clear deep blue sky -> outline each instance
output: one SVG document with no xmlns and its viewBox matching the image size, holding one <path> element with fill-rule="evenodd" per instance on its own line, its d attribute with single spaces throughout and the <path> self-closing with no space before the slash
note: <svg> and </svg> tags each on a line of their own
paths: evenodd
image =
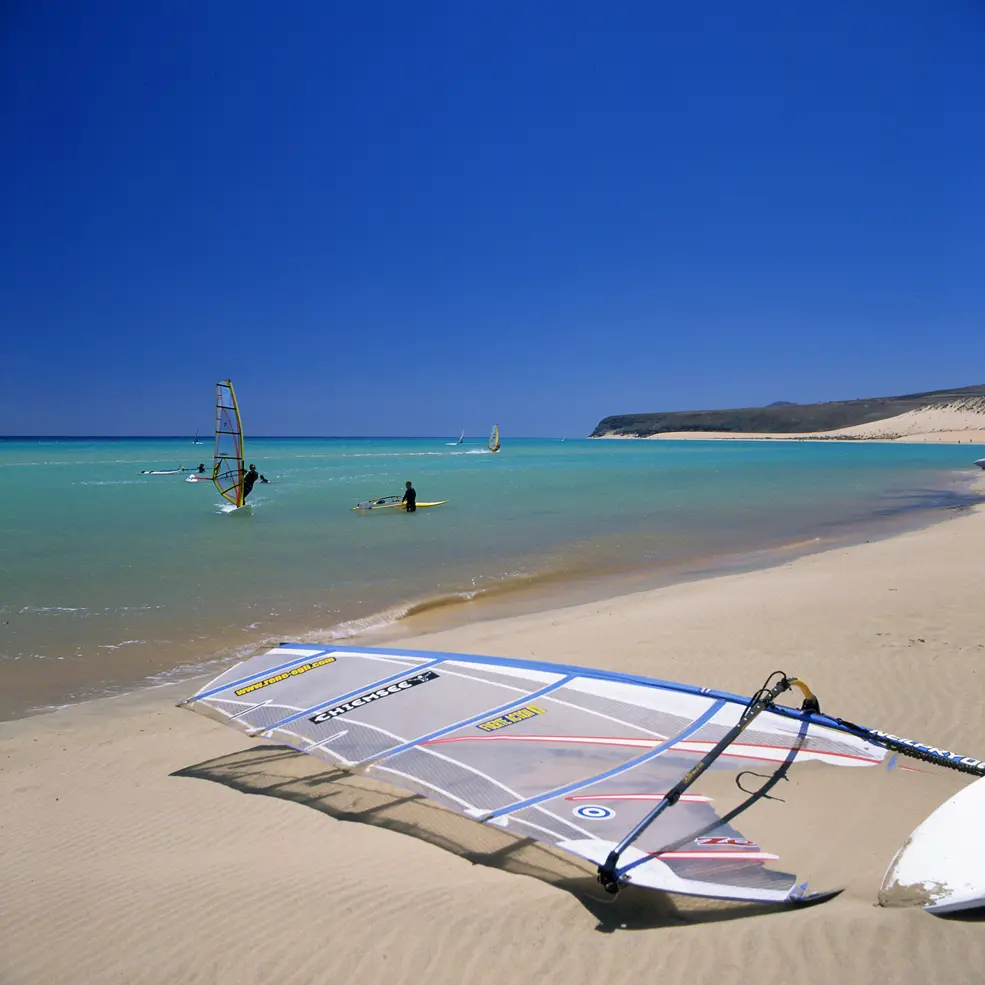
<svg viewBox="0 0 985 985">
<path fill-rule="evenodd" d="M 482 434 L 497 420 L 506 435 L 583 435 L 605 414 L 850 398 L 985 382 L 985 4 L 977 0 L 598 2 L 447 3 L 211 0 L 8 0 L 0 12 L 0 331 L 0 434 L 182 434 L 211 429 L 213 382 L 233 378 L 251 434 Z"/>
</svg>

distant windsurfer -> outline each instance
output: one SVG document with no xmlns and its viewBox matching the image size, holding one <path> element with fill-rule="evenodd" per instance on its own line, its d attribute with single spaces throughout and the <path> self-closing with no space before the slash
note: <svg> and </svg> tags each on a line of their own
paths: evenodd
<svg viewBox="0 0 985 985">
<path fill-rule="evenodd" d="M 197 471 L 200 473 L 205 473 L 206 469 L 205 465 L 204 463 L 200 463 Z"/>
<path fill-rule="evenodd" d="M 417 493 L 409 479 L 406 483 L 406 490 L 402 498 L 401 502 L 406 503 L 406 512 L 412 512 L 416 511 L 416 503 Z"/>
<path fill-rule="evenodd" d="M 243 502 L 245 502 L 259 476 L 254 464 L 251 464 L 248 471 L 245 476 L 243 482 Z"/>
</svg>

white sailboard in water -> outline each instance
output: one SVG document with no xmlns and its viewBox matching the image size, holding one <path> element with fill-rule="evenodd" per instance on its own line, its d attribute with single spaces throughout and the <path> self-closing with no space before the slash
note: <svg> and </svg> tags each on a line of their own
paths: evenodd
<svg viewBox="0 0 985 985">
<path fill-rule="evenodd" d="M 799 877 L 773 866 L 779 857 L 743 836 L 731 822 L 767 794 L 795 764 L 809 762 L 864 769 L 882 762 L 887 751 L 875 732 L 812 711 L 776 706 L 772 699 L 794 684 L 804 690 L 808 710 L 818 706 L 803 684 L 781 676 L 750 699 L 718 691 L 572 666 L 446 653 L 284 644 L 226 671 L 182 704 L 249 734 L 275 740 L 333 764 L 409 790 L 474 819 L 559 848 L 597 865 L 600 883 L 611 893 L 628 884 L 677 893 L 770 903 L 806 903 L 828 897 L 809 894 Z M 735 774 L 736 803 L 729 805 L 718 794 L 721 774 Z M 740 779 L 754 770 L 760 779 Z"/>
<path fill-rule="evenodd" d="M 244 461 L 244 444 L 240 414 L 233 386 L 229 379 L 216 384 L 216 421 L 215 425 L 213 481 L 219 493 L 236 510 L 244 505 L 244 481 L 246 473 Z"/>
</svg>

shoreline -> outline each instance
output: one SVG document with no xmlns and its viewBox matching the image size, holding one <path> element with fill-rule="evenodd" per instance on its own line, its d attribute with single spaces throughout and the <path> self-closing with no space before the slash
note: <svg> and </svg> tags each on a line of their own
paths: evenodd
<svg viewBox="0 0 985 985">
<path fill-rule="evenodd" d="M 668 431 L 644 436 L 653 439 L 676 440 L 772 440 L 795 441 L 888 441 L 906 443 L 985 443 L 985 398 L 977 396 L 954 399 L 945 402 L 910 410 L 877 420 L 823 431 L 799 432 L 746 432 L 714 430 L 702 431 Z M 641 437 L 637 435 L 609 432 L 598 437 L 618 438 Z"/>
<path fill-rule="evenodd" d="M 316 644 L 385 645 L 409 636 L 455 630 L 478 623 L 547 613 L 592 603 L 603 603 L 629 595 L 784 565 L 797 559 L 860 544 L 892 538 L 954 520 L 955 513 L 985 502 L 985 476 L 969 471 L 938 491 L 941 501 L 953 495 L 953 502 L 907 504 L 893 512 L 875 511 L 858 520 L 839 524 L 827 531 L 789 541 L 767 542 L 744 550 L 681 558 L 643 567 L 631 565 L 612 569 L 546 571 L 481 588 L 403 600 L 381 610 L 342 621 L 325 628 L 306 629 L 219 647 L 132 679 L 121 678 L 86 686 L 70 699 L 28 705 L 8 703 L 1 711 L 0 724 L 55 713 L 79 705 L 197 679 L 204 674 L 212 676 L 249 655 L 286 639 Z"/>
<path fill-rule="evenodd" d="M 857 437 L 824 432 L 808 433 L 765 433 L 755 432 L 693 431 L 665 432 L 645 436 L 610 433 L 596 436 L 590 436 L 590 440 L 692 440 L 777 441 L 867 443 L 925 443 L 985 445 L 985 430 L 976 431 L 960 431 L 898 436 L 870 437 Z"/>
<path fill-rule="evenodd" d="M 830 442 L 852 443 L 857 442 L 873 443 L 958 444 L 985 445 L 985 414 L 976 414 L 981 422 L 969 427 L 954 426 L 952 421 L 937 422 L 940 426 L 935 427 L 919 416 L 922 412 L 911 412 L 915 416 L 900 415 L 910 420 L 893 422 L 892 418 L 866 425 L 860 425 L 827 432 L 761 432 L 687 431 L 663 432 L 644 436 L 611 432 L 600 435 L 590 435 L 590 440 L 700 440 Z"/>
<path fill-rule="evenodd" d="M 817 985 L 835 978 L 849 954 L 856 977 L 915 985 L 938 980 L 974 981 L 985 963 L 980 918 L 941 920 L 917 910 L 875 907 L 881 876 L 913 827 L 967 779 L 904 771 L 839 770 L 831 782 L 805 766 L 764 810 L 768 820 L 762 843 L 797 870 L 809 862 L 816 888 L 845 888 L 841 896 L 818 907 L 780 912 L 638 891 L 602 903 L 592 891 L 591 873 L 558 864 L 534 845 L 514 852 L 498 842 L 465 851 L 445 811 L 430 811 L 403 797 L 364 803 L 357 789 L 336 783 L 324 765 L 174 707 L 196 688 L 188 682 L 82 704 L 54 713 L 0 724 L 0 801 L 5 835 L 21 849 L 1 857 L 0 976 L 5 983 L 100 981 L 185 982 L 205 973 L 212 982 L 311 981 L 346 980 L 448 983 L 497 981 L 525 966 L 547 985 L 589 985 L 601 964 L 613 965 L 616 985 L 660 977 L 738 984 L 752 977 Z M 980 604 L 980 545 L 985 534 L 985 507 L 978 505 L 952 519 L 883 539 L 825 550 L 774 565 L 567 607 L 403 637 L 397 646 L 581 664 L 749 694 L 777 667 L 806 679 L 829 713 L 974 755 L 985 751 L 985 721 L 978 711 L 978 686 L 985 673 L 985 613 Z M 332 907 L 313 934 L 311 904 Z M 257 902 L 263 903 L 262 934 L 242 933 L 257 922 Z M 489 949 L 490 934 L 511 947 Z M 489 828 L 463 820 L 481 838 Z"/>
</svg>

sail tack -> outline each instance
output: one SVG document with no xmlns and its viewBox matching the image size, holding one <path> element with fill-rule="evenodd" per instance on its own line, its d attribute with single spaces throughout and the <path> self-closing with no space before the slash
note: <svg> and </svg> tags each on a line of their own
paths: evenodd
<svg viewBox="0 0 985 985">
<path fill-rule="evenodd" d="M 240 415 L 233 386 L 230 380 L 217 382 L 214 452 L 213 481 L 220 495 L 236 507 L 242 506 L 244 501 L 243 492 L 245 472 L 243 435 Z"/>
<path fill-rule="evenodd" d="M 659 804 L 741 720 L 749 699 L 721 692 L 578 667 L 456 654 L 284 644 L 226 671 L 184 704 L 250 734 L 281 742 L 336 765 L 412 791 L 476 820 L 558 847 L 602 867 L 630 833 L 633 841 L 619 853 L 618 882 L 687 894 L 766 902 L 798 901 L 801 893 L 796 875 L 772 867 L 779 857 L 743 836 L 732 823 L 795 764 L 810 761 L 850 767 L 870 767 L 884 760 L 886 750 L 838 728 L 831 718 L 772 706 L 763 709 L 687 791 L 650 823 L 645 822 Z M 722 794 L 722 781 L 749 770 L 761 777 L 753 794 L 729 782 L 733 805 Z"/>
</svg>

